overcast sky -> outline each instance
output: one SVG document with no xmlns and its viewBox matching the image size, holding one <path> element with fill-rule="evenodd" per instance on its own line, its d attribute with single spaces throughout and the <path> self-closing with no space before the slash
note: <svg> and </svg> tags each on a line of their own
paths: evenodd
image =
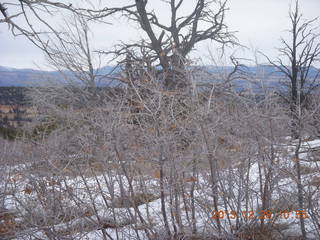
<svg viewBox="0 0 320 240">
<path fill-rule="evenodd" d="M 254 49 L 262 51 L 271 57 L 275 57 L 276 53 L 275 49 L 279 44 L 279 40 L 281 36 L 285 36 L 285 30 L 289 28 L 288 12 L 291 0 L 229 0 L 229 10 L 227 14 L 227 22 L 230 30 L 235 31 L 240 43 Z M 42 53 L 27 40 L 23 37 L 13 37 L 5 24 L 0 24 L 0 65 L 3 66 L 19 68 L 36 68 L 44 65 L 45 61 Z M 107 25 L 94 25 L 92 32 L 94 47 L 107 49 L 120 40 L 124 41 L 129 40 L 133 40 L 140 35 L 139 31 L 132 25 L 115 20 L 113 26 Z M 300 0 L 301 10 L 305 18 L 310 19 L 320 16 L 320 0 Z M 197 51 L 193 53 L 193 56 L 200 56 L 206 58 L 208 55 L 208 48 L 213 50 L 215 46 L 211 42 L 199 45 Z M 248 58 L 252 57 L 252 51 L 237 50 L 237 55 L 243 57 Z M 159 12 L 162 18 L 166 18 L 168 12 L 155 4 L 154 6 Z M 154 4 L 160 0 L 150 0 Z M 190 0 L 185 0 L 186 4 Z"/>
</svg>

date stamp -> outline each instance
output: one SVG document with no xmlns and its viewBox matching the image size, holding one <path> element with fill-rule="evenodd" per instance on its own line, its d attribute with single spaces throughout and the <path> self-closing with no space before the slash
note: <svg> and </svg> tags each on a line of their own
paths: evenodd
<svg viewBox="0 0 320 240">
<path fill-rule="evenodd" d="M 304 209 L 297 209 L 293 211 L 289 211 L 289 210 L 284 209 L 277 212 L 273 212 L 270 210 L 261 210 L 257 211 L 251 210 L 242 211 L 226 210 L 218 210 L 220 211 L 213 210 L 212 213 L 211 219 L 234 219 L 241 218 L 241 217 L 247 220 L 256 219 L 263 219 L 267 220 L 282 219 L 304 219 L 309 218 L 307 211 Z"/>
</svg>

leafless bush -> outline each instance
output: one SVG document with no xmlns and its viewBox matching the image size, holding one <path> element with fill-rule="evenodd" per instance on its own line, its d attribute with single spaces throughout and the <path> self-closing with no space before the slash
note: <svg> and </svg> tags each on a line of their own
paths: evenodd
<svg viewBox="0 0 320 240">
<path fill-rule="evenodd" d="M 230 73 L 218 75 L 193 67 L 187 56 L 196 43 L 205 39 L 217 41 L 223 45 L 236 42 L 224 23 L 225 1 L 198 1 L 191 15 L 178 19 L 176 12 L 184 1 L 168 1 L 173 17 L 170 27 L 160 25 L 154 12 L 147 12 L 147 1 L 138 1 L 128 6 L 86 11 L 48 1 L 20 1 L 21 13 L 17 16 L 6 16 L 6 10 L 1 10 L 5 22 L 29 37 L 31 33 L 19 28 L 12 20 L 24 13 L 23 7 L 46 9 L 50 7 L 65 8 L 75 13 L 72 24 L 66 25 L 68 31 L 58 32 L 52 29 L 58 40 L 40 46 L 45 50 L 50 62 L 63 75 L 63 81 L 36 88 L 30 89 L 30 99 L 40 112 L 35 133 L 32 129 L 19 140 L 26 144 L 17 159 L 25 159 L 20 165 L 5 163 L 1 185 L 5 192 L 1 198 L 2 206 L 8 205 L 16 211 L 0 215 L 6 217 L 0 226 L 1 233 L 22 239 L 223 239 L 286 239 L 285 230 L 290 230 L 290 225 L 278 223 L 282 210 L 295 211 L 295 207 L 307 206 L 312 228 L 309 233 L 319 237 L 319 179 L 312 175 L 319 170 L 316 159 L 313 173 L 309 165 L 303 166 L 301 154 L 306 154 L 305 161 L 310 162 L 312 148 L 304 143 L 303 134 L 310 132 L 312 122 L 316 120 L 316 111 L 299 112 L 300 125 L 298 141 L 290 139 L 290 115 L 279 102 L 278 96 L 264 89 L 258 97 L 252 89 L 241 93 L 232 88 L 232 80 L 238 78 L 239 62 L 232 58 L 235 68 Z M 100 19 L 117 13 L 139 23 L 151 42 L 124 46 L 117 52 L 117 56 L 125 54 L 126 58 L 116 79 L 123 83 L 117 88 L 111 89 L 98 87 L 100 65 L 93 59 L 101 57 L 91 49 L 87 18 Z M 204 31 L 198 29 L 198 23 L 208 20 L 215 22 L 213 26 Z M 2 161 L 9 159 L 7 145 L 5 145 Z M 151 24 L 163 30 L 157 38 Z M 218 12 L 207 10 L 210 3 L 218 6 Z M 179 35 L 181 30 L 193 26 L 186 36 Z M 293 169 L 305 170 L 297 175 Z M 162 66 L 162 71 L 158 69 L 157 62 Z M 291 189 L 294 183 L 298 188 Z M 10 228 L 1 228 L 7 224 Z"/>
</svg>

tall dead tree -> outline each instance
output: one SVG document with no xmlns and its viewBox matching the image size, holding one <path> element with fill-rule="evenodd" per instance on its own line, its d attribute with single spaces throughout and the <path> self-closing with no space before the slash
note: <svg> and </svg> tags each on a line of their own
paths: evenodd
<svg viewBox="0 0 320 240">
<path fill-rule="evenodd" d="M 319 62 L 320 52 L 319 32 L 317 34 L 314 24 L 318 19 L 307 20 L 303 19 L 303 16 L 300 12 L 299 5 L 299 1 L 296 1 L 294 8 L 289 14 L 291 26 L 289 31 L 291 38 L 289 41 L 283 38 L 281 40 L 283 46 L 279 49 L 280 56 L 274 61 L 268 58 L 269 63 L 273 65 L 278 71 L 283 74 L 288 81 L 284 83 L 288 92 L 284 93 L 280 93 L 281 97 L 289 104 L 292 117 L 292 135 L 295 139 L 299 137 L 299 111 L 308 107 L 308 100 L 313 92 L 320 86 L 319 84 L 320 70 L 315 67 Z"/>
<path fill-rule="evenodd" d="M 281 73 L 286 77 L 287 94 L 281 93 L 280 94 L 286 101 L 290 109 L 291 121 L 291 131 L 293 139 L 297 139 L 294 156 L 298 196 L 298 201 L 300 210 L 304 209 L 304 192 L 301 175 L 300 156 L 300 151 L 303 137 L 304 123 L 306 116 L 305 111 L 308 107 L 309 100 L 313 92 L 320 86 L 319 82 L 320 70 L 315 67 L 319 62 L 320 50 L 319 33 L 316 33 L 316 28 L 313 26 L 317 19 L 305 20 L 300 12 L 299 5 L 299 1 L 297 0 L 292 11 L 290 10 L 289 15 L 291 26 L 289 32 L 292 40 L 281 39 L 283 47 L 279 48 L 279 51 L 281 55 L 276 61 L 273 61 L 268 58 L 269 62 Z M 300 225 L 303 239 L 306 239 L 306 231 L 304 219 L 300 217 Z"/>
<path fill-rule="evenodd" d="M 181 11 L 185 4 L 190 4 L 190 1 L 178 0 L 163 1 L 163 4 L 168 4 L 170 11 L 170 20 L 168 24 L 160 22 L 159 15 L 150 5 L 155 1 L 141 0 L 136 0 L 130 5 L 121 7 L 107 8 L 97 13 L 92 15 L 92 18 L 101 18 L 115 14 L 119 14 L 131 21 L 136 22 L 147 36 L 147 38 L 132 44 L 124 44 L 115 52 L 117 56 L 127 54 L 128 50 L 140 49 L 143 48 L 148 55 L 150 60 L 159 65 L 164 77 L 164 86 L 168 89 L 173 89 L 180 85 L 184 85 L 182 78 L 185 64 L 188 55 L 198 43 L 206 40 L 210 40 L 219 43 L 223 46 L 227 44 L 235 44 L 236 40 L 232 32 L 229 31 L 225 21 L 225 16 L 227 9 L 227 0 L 210 0 L 196 0 L 191 12 L 187 15 L 183 15 Z"/>
</svg>

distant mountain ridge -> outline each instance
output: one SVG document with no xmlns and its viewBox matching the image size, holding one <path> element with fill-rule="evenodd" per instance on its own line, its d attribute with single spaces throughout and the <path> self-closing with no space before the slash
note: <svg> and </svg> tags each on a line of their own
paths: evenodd
<svg viewBox="0 0 320 240">
<path fill-rule="evenodd" d="M 47 71 L 31 69 L 19 69 L 1 66 L 0 67 L 0 87 L 23 87 L 38 86 L 47 82 L 51 80 L 63 80 L 63 76 L 61 72 L 55 71 Z M 114 85 L 108 75 L 114 72 L 115 67 L 110 66 L 106 66 L 98 70 L 100 78 L 99 84 L 102 86 L 109 84 Z M 71 75 L 67 70 L 64 74 Z"/>
<path fill-rule="evenodd" d="M 0 67 L 0 87 L 23 87 L 36 86 L 45 83 L 50 80 L 59 79 L 63 81 L 63 77 L 61 73 L 57 71 L 46 71 L 30 69 L 19 69 L 1 66 Z M 274 66 L 268 65 L 259 65 L 257 66 L 242 67 L 242 70 L 250 74 L 256 74 L 264 80 L 268 79 L 270 83 L 273 82 L 272 84 L 284 77 L 284 74 L 278 72 Z M 112 79 L 112 74 L 119 72 L 119 68 L 112 66 L 106 66 L 99 69 L 99 80 L 98 86 L 114 86 L 120 83 Z M 208 72 L 215 73 L 228 73 L 232 71 L 233 67 L 229 66 L 203 66 Z M 312 67 L 310 71 L 310 76 L 315 77 L 319 70 L 316 68 Z M 66 71 L 64 74 L 71 74 Z"/>
</svg>

